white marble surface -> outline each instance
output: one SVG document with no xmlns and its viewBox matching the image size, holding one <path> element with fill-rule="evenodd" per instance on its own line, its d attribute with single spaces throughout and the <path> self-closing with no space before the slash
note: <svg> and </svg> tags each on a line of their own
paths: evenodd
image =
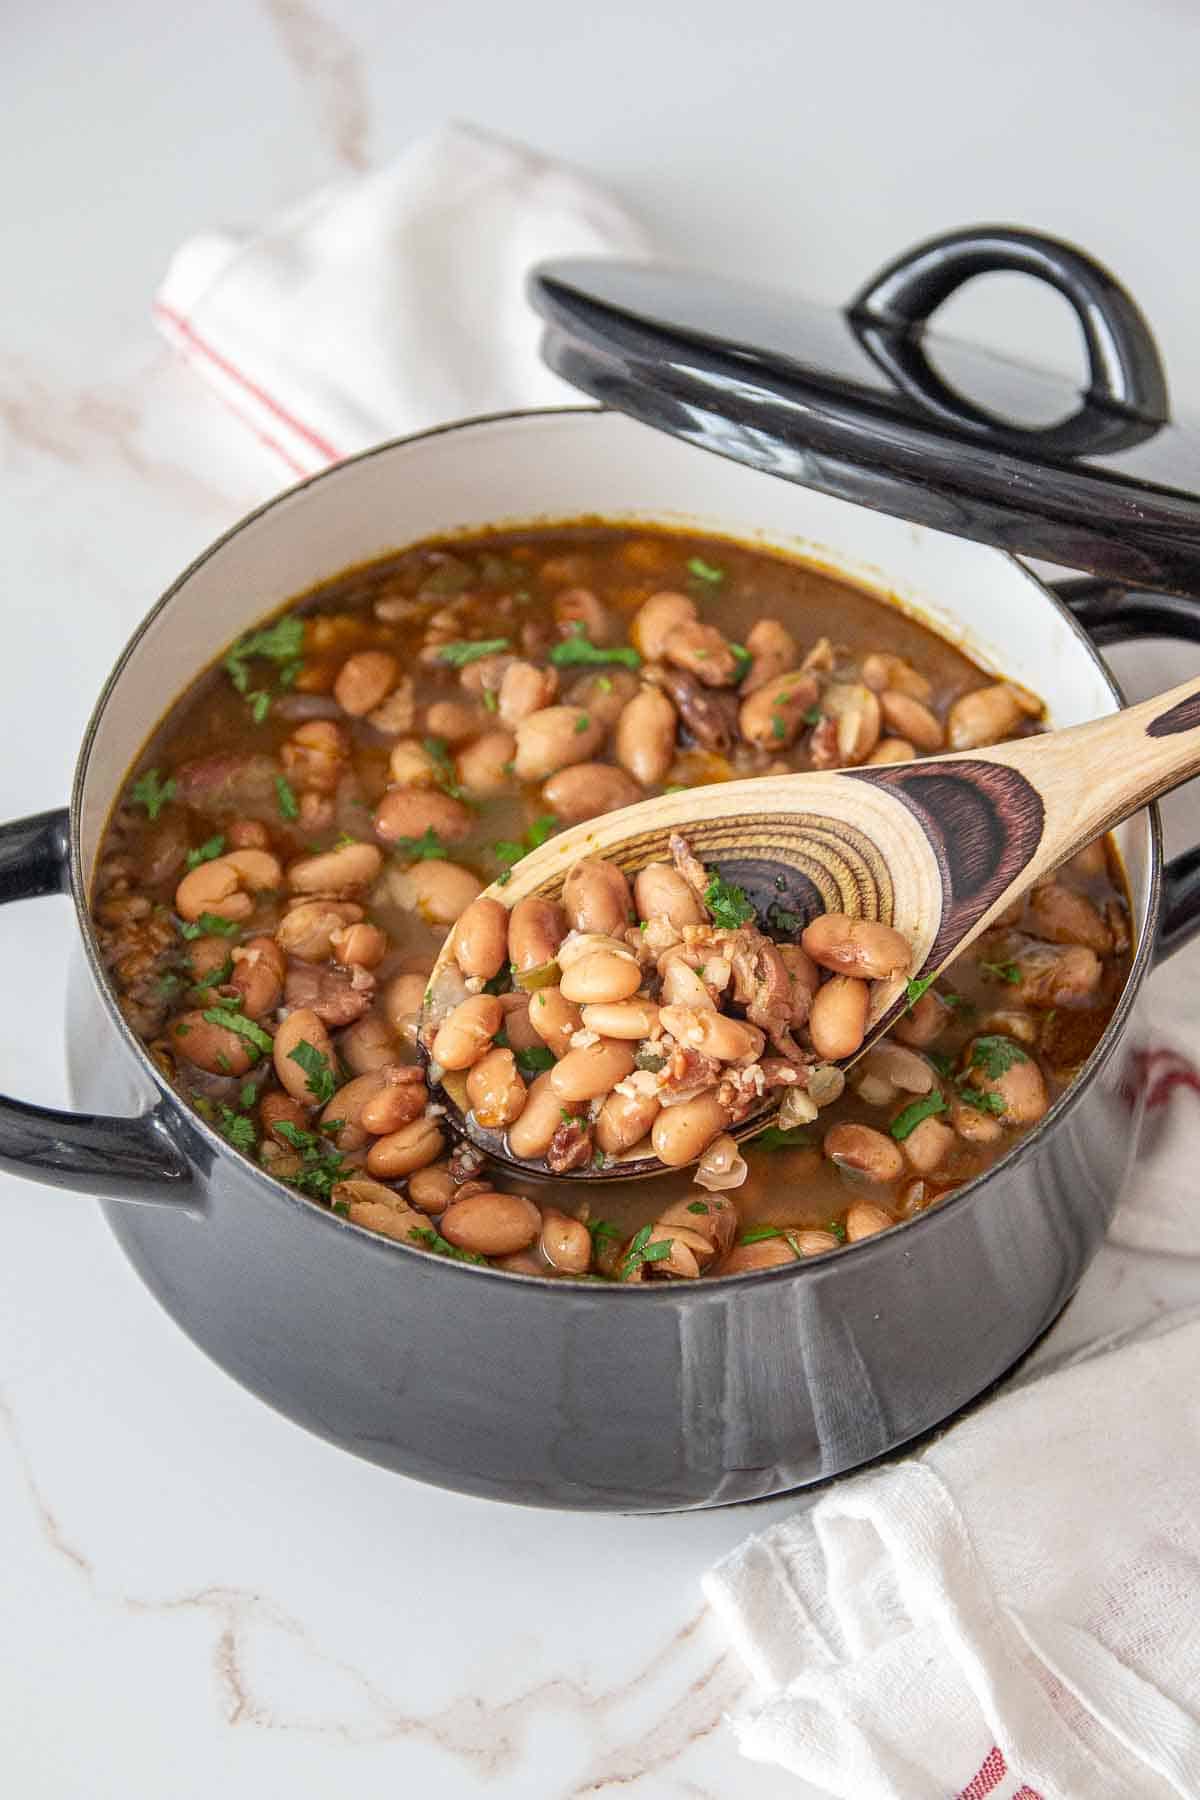
<svg viewBox="0 0 1200 1800">
<path fill-rule="evenodd" d="M 277 479 L 149 333 L 147 298 L 175 241 L 205 223 L 250 221 L 337 169 L 384 156 L 449 114 L 472 118 L 584 163 L 614 183 L 676 254 L 771 274 L 832 298 L 920 233 L 985 216 L 1024 220 L 1083 240 L 1127 278 L 1161 333 L 1179 398 L 1200 412 L 1200 347 L 1192 330 L 1200 241 L 1188 227 L 1200 166 L 1192 93 L 1198 33 L 1188 0 L 1007 6 L 799 8 L 771 0 L 652 9 L 615 3 L 576 17 L 544 0 L 495 7 L 350 0 L 322 16 L 300 0 L 212 0 L 201 9 L 63 0 L 0 11 L 0 548 L 5 635 L 0 668 L 0 816 L 17 816 L 64 800 L 78 735 L 112 656 L 171 573 Z M 789 1778 L 740 1763 L 722 1719 L 743 1682 L 701 1606 L 696 1577 L 718 1553 L 785 1507 L 644 1521 L 539 1515 L 439 1494 L 353 1462 L 269 1413 L 204 1361 L 143 1293 L 88 1200 L 4 1179 L 0 1307 L 0 1789 L 24 1800 L 257 1794 L 553 1797 L 618 1791 L 658 1798 L 797 1794 Z M 3 915 L 0 1072 L 24 1098 L 62 1102 L 61 1010 L 69 928 L 65 905 L 46 902 Z M 1105 1252 L 1062 1328 L 1067 1341 L 1200 1292 L 1196 1268 Z M 1053 304 L 1001 282 L 956 304 L 962 322 L 1009 343 L 1074 353 Z M 1196 834 L 1195 800 L 1174 807 L 1176 839 Z"/>
</svg>

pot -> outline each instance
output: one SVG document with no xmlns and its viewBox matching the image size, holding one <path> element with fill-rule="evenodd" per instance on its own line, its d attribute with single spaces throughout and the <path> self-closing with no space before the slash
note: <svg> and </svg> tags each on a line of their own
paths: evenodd
<svg viewBox="0 0 1200 1800">
<path fill-rule="evenodd" d="M 361 1230 L 265 1175 L 180 1102 L 122 1019 L 98 957 L 86 899 L 104 823 L 126 772 L 171 694 L 264 614 L 313 582 L 430 533 L 542 515 L 683 523 L 803 554 L 915 611 L 986 664 L 1040 691 L 1057 726 L 1113 711 L 1122 696 L 1072 611 L 1007 554 L 772 480 L 607 411 L 586 408 L 486 418 L 387 445 L 333 468 L 264 506 L 217 543 L 174 584 L 134 636 L 99 699 L 80 753 L 71 807 L 0 831 L 0 899 L 69 892 L 80 928 L 67 1026 L 74 1115 L 0 1100 L 0 1164 L 37 1179 L 97 1194 L 118 1242 L 171 1316 L 223 1368 L 276 1408 L 340 1446 L 407 1475 L 486 1496 L 547 1506 L 637 1511 L 696 1507 L 763 1497 L 838 1474 L 916 1437 L 963 1407 L 1020 1358 L 1066 1302 L 1103 1235 L 1137 1145 L 1134 1003 L 1152 961 L 1190 935 L 1198 919 L 1195 856 L 1162 873 L 1158 816 L 1144 813 L 1120 831 L 1138 933 L 1133 972 L 1108 1030 L 1079 1080 L 1008 1157 L 932 1211 L 851 1251 L 742 1277 L 609 1290 L 460 1267 Z M 1112 597 L 1086 587 L 1071 598 L 1084 617 L 1113 618 Z M 1140 596 L 1131 628 L 1158 629 L 1153 599 Z"/>
</svg>

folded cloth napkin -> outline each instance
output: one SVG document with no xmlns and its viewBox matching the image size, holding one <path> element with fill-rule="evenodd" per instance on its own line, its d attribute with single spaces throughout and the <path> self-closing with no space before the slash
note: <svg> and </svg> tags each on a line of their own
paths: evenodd
<svg viewBox="0 0 1200 1800">
<path fill-rule="evenodd" d="M 580 395 L 541 365 L 538 352 L 539 322 L 524 297 L 527 270 L 545 256 L 579 254 L 645 254 L 649 245 L 639 226 L 593 183 L 532 151 L 466 126 L 453 125 L 428 137 L 379 170 L 337 180 L 253 233 L 207 233 L 184 244 L 172 259 L 156 300 L 155 320 L 162 332 L 293 473 L 305 475 L 385 438 L 472 415 L 518 407 L 579 403 Z"/>
<path fill-rule="evenodd" d="M 986 1800 L 1144 1800 L 1200 1796 L 1200 1399 L 1195 1380 L 1200 1320 L 1187 1311 L 1157 1319 L 1116 1343 L 1095 1337 L 1064 1367 L 1050 1335 L 1031 1373 L 914 1458 L 835 1485 L 798 1514 L 743 1544 L 705 1577 L 705 1592 L 759 1686 L 757 1697 L 732 1723 L 747 1756 L 791 1769 L 821 1795 L 857 1800 Z M 1195 1061 L 1200 1013 L 1200 954 L 1193 948 L 1152 978 L 1147 1000 L 1154 1031 L 1140 1061 L 1146 1112 L 1136 1177 L 1114 1223 L 1107 1258 L 1127 1246 L 1191 1259 L 1200 1249 L 1194 1168 L 1200 1123 L 1200 1078 Z"/>
</svg>

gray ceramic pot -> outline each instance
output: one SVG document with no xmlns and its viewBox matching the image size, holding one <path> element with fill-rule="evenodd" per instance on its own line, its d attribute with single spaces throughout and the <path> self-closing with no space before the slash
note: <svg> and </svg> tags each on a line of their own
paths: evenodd
<svg viewBox="0 0 1200 1800">
<path fill-rule="evenodd" d="M 730 1280 L 608 1289 L 461 1268 L 359 1230 L 275 1182 L 182 1106 L 123 1022 L 99 963 L 87 912 L 87 892 L 104 822 L 124 775 L 163 707 L 228 642 L 285 598 L 346 567 L 436 531 L 537 516 L 688 522 L 808 555 L 920 613 L 990 666 L 1040 691 L 1057 726 L 1115 709 L 1120 693 L 1072 612 L 1005 554 L 770 480 L 606 412 L 584 409 L 476 421 L 386 446 L 319 476 L 252 515 L 188 569 L 140 627 L 103 692 L 81 750 L 71 807 L 0 831 L 0 900 L 70 893 L 81 944 L 72 980 L 67 1049 L 78 1113 L 64 1114 L 0 1099 L 0 1167 L 96 1195 L 130 1260 L 176 1322 L 220 1365 L 273 1406 L 335 1443 L 397 1471 L 476 1494 L 547 1506 L 638 1511 L 696 1507 L 762 1497 L 838 1474 L 901 1445 L 955 1413 L 1017 1361 L 1065 1304 L 1102 1237 L 1136 1147 L 1140 1109 L 1134 1001 L 1153 959 L 1189 935 L 1199 912 L 1195 855 L 1163 873 L 1157 816 L 1144 813 L 1121 831 L 1137 924 L 1136 963 L 1115 1017 L 1082 1076 L 1037 1129 L 992 1170 L 933 1211 L 852 1251 Z M 1085 588 L 1073 604 L 1109 636 L 1190 629 L 1190 614 Z"/>
</svg>

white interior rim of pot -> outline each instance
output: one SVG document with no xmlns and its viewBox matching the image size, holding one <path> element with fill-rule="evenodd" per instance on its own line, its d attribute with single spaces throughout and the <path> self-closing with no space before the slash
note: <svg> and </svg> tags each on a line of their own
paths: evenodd
<svg viewBox="0 0 1200 1800">
<path fill-rule="evenodd" d="M 241 1158 L 270 1190 L 331 1229 L 353 1232 L 378 1253 L 422 1258 L 430 1274 L 471 1281 L 483 1278 L 521 1282 L 540 1292 L 560 1284 L 536 1275 L 461 1265 L 353 1225 L 266 1172 L 255 1160 L 236 1150 L 181 1098 L 163 1076 L 122 1014 L 98 952 L 88 901 L 93 859 L 83 858 L 84 808 L 91 761 L 110 701 L 147 637 L 187 586 L 252 528 L 305 496 L 383 457 L 460 434 L 567 419 L 617 420 L 656 441 L 762 483 L 772 478 L 639 426 L 609 408 L 584 405 L 547 409 L 521 409 L 463 419 L 381 443 L 314 474 L 254 508 L 210 544 L 172 582 L 139 624 L 111 670 L 89 718 L 76 764 L 70 804 L 71 890 L 87 962 L 113 1025 L 160 1096 L 187 1112 L 188 1122 L 216 1153 Z M 1037 1153 L 1043 1140 L 1078 1101 L 1112 1056 L 1154 958 L 1155 930 L 1161 905 L 1163 860 L 1161 819 L 1157 804 L 1129 823 L 1147 831 L 1142 906 L 1134 895 L 1135 950 L 1130 970 L 1107 1026 L 1089 1058 L 1038 1124 L 992 1165 L 928 1209 L 852 1246 L 854 1257 L 886 1253 L 903 1231 L 906 1250 L 915 1242 L 910 1234 L 932 1227 L 944 1212 L 971 1202 L 989 1180 Z M 1118 707 L 1127 704 L 1123 691 L 1092 640 L 1057 597 L 1008 552 L 956 539 L 972 559 L 998 558 L 1034 587 L 1083 651 L 1104 689 Z M 611 514 L 601 508 L 497 519 L 492 529 L 529 528 L 577 517 L 645 527 L 687 528 L 689 521 L 649 506 L 640 514 Z M 692 1284 L 698 1297 L 715 1284 L 796 1280 L 851 1247 L 840 1246 L 785 1266 L 701 1279 Z M 597 1284 L 562 1280 L 577 1302 L 588 1297 L 610 1305 L 614 1294 L 678 1297 L 679 1283 Z M 234 631 L 172 690 L 172 698 L 140 732 L 139 745 L 144 745 L 161 720 L 213 658 L 239 633 Z M 789 555 L 788 546 L 766 536 L 758 547 L 744 532 L 712 523 L 706 529 L 763 549 Z M 936 635 L 953 640 L 950 630 L 915 603 L 901 607 Z M 882 585 L 873 588 L 869 577 L 848 571 L 842 578 L 867 589 L 884 604 L 902 604 Z M 378 553 L 381 558 L 427 536 L 451 535 L 431 525 L 426 533 L 409 536 Z M 818 545 L 810 558 L 800 542 L 789 554 L 841 573 L 833 557 L 823 564 Z M 343 571 L 314 572 L 291 591 L 297 595 Z M 279 609 L 281 601 L 248 614 L 247 625 Z M 461 527 L 465 535 L 490 529 L 483 520 Z M 905 524 L 904 530 L 937 538 L 949 535 Z M 118 793 L 115 781 L 106 796 L 105 819 Z M 959 640 L 965 653 L 982 661 L 979 649 Z M 815 495 L 820 502 L 846 508 L 851 504 Z M 134 757 L 130 755 L 115 780 L 122 781 Z M 868 520 L 884 517 L 853 507 Z M 697 535 L 705 532 L 704 522 L 692 521 Z"/>
</svg>

